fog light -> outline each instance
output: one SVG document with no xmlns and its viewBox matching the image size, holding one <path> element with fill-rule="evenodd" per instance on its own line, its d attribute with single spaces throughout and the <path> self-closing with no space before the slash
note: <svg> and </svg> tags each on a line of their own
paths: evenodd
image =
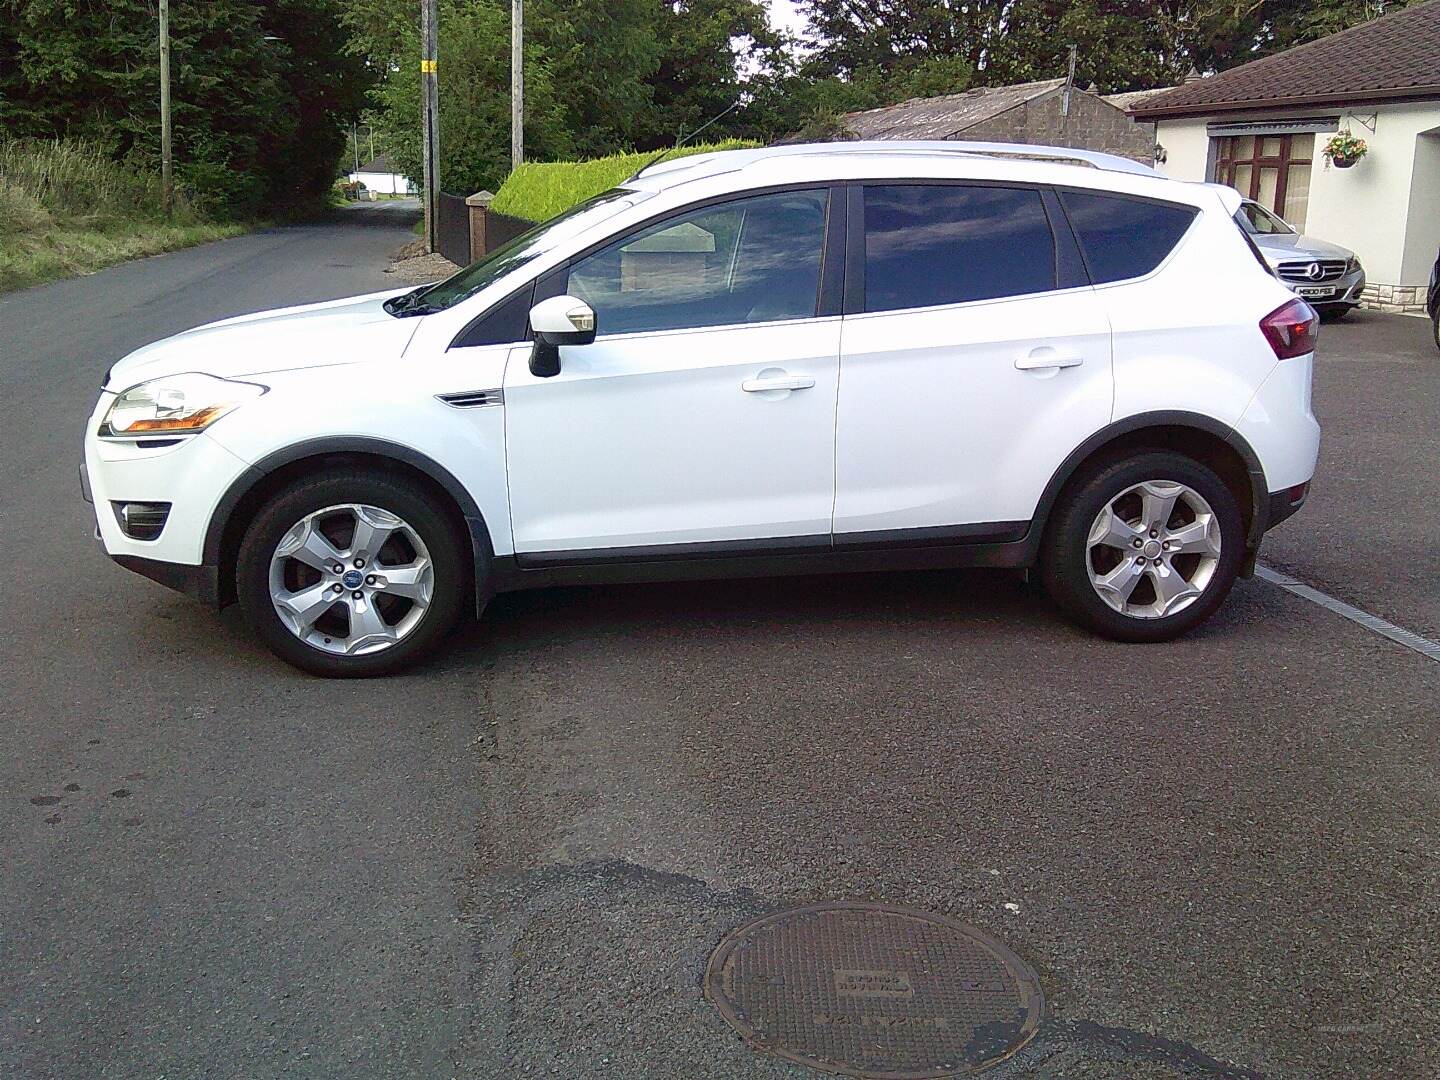
<svg viewBox="0 0 1440 1080">
<path fill-rule="evenodd" d="M 113 501 L 112 505 L 118 524 L 125 535 L 136 540 L 149 541 L 157 539 L 163 530 L 172 504 L 167 502 L 129 502 Z"/>
</svg>

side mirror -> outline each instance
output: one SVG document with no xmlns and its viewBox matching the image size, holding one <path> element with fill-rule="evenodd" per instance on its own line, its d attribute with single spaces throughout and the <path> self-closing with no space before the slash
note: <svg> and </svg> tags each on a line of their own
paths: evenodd
<svg viewBox="0 0 1440 1080">
<path fill-rule="evenodd" d="M 530 323 L 535 340 L 529 364 L 530 372 L 537 377 L 552 377 L 560 372 L 559 346 L 588 344 L 594 341 L 596 334 L 596 314 L 589 304 L 572 296 L 562 295 L 547 299 L 533 306 L 530 312 Z"/>
</svg>

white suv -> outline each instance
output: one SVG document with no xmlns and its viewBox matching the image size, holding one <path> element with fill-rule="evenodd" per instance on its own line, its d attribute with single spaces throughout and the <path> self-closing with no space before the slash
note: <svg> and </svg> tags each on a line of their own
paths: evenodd
<svg viewBox="0 0 1440 1080">
<path fill-rule="evenodd" d="M 727 152 L 661 162 L 434 286 L 231 318 L 140 349 L 111 368 L 85 436 L 86 480 L 105 550 L 119 563 L 216 606 L 237 600 L 254 630 L 280 657 L 317 674 L 386 673 L 432 649 L 469 605 L 479 612 L 496 592 L 565 583 L 955 566 L 1034 567 L 1065 612 L 1104 636 L 1145 643 L 1173 638 L 1207 618 L 1252 563 L 1264 532 L 1302 504 L 1316 460 L 1320 431 L 1309 406 L 1316 314 L 1270 274 L 1232 218 L 1241 201 L 1231 189 L 1171 182 L 1127 160 L 1061 148 L 969 143 L 855 143 Z"/>
</svg>

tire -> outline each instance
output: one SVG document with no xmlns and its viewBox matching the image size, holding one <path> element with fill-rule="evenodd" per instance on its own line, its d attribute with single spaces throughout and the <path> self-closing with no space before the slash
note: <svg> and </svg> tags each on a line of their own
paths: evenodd
<svg viewBox="0 0 1440 1080">
<path fill-rule="evenodd" d="M 236 563 L 237 598 L 249 627 L 273 653 L 302 670 L 325 677 L 365 677 L 394 673 L 431 652 L 457 621 L 468 595 L 470 572 L 463 538 L 441 504 L 413 486 L 377 470 L 302 478 L 276 492 L 257 514 L 243 537 Z"/>
<path fill-rule="evenodd" d="M 1244 522 L 1234 496 L 1214 471 L 1181 453 L 1144 450 L 1131 457 L 1091 469 L 1068 484 L 1050 520 L 1041 548 L 1041 579 L 1054 601 L 1072 620 L 1102 636 L 1118 641 L 1148 643 L 1172 640 L 1200 624 L 1216 610 L 1231 589 L 1245 553 Z M 1165 514 L 1166 500 L 1178 489 L 1171 512 L 1154 534 L 1136 525 Z"/>
</svg>

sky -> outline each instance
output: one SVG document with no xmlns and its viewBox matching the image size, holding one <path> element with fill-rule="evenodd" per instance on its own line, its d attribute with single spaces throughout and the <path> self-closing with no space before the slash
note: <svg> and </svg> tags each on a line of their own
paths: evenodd
<svg viewBox="0 0 1440 1080">
<path fill-rule="evenodd" d="M 796 5 L 793 0 L 767 0 L 772 24 L 778 28 L 783 28 L 797 34 L 803 27 L 803 18 L 796 10 Z"/>
</svg>

